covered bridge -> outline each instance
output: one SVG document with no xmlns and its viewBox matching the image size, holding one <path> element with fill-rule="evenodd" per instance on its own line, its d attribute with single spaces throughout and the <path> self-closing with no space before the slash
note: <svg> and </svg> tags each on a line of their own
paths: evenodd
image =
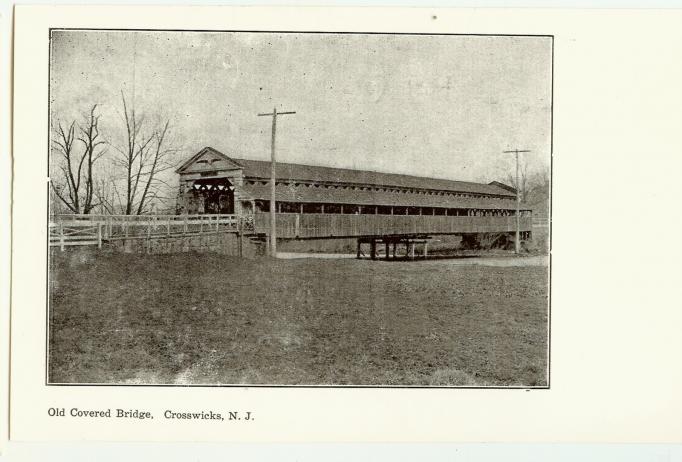
<svg viewBox="0 0 682 462">
<path fill-rule="evenodd" d="M 516 230 L 516 194 L 514 188 L 495 182 L 488 184 L 367 171 L 277 162 L 276 168 L 276 199 L 278 238 L 312 238 L 442 234 L 486 233 L 496 232 L 510 233 Z M 254 215 L 256 231 L 266 233 L 269 226 L 270 162 L 232 158 L 210 147 L 205 147 L 176 170 L 180 177 L 177 209 L 179 214 L 221 214 Z M 521 210 L 521 229 L 527 237 L 531 229 L 531 210 Z"/>
</svg>

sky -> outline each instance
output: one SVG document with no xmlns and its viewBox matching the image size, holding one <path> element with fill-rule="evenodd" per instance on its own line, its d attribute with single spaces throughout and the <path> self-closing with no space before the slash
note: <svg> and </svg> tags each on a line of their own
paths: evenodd
<svg viewBox="0 0 682 462">
<path fill-rule="evenodd" d="M 533 37 L 215 32 L 53 31 L 51 39 L 51 121 L 69 121 L 98 103 L 102 132 L 111 143 L 123 143 L 121 91 L 151 125 L 170 117 L 179 163 L 209 145 L 231 157 L 268 160 L 270 156 L 271 118 L 256 116 L 277 107 L 277 111 L 296 111 L 295 115 L 280 116 L 277 126 L 277 161 L 382 171 L 469 181 L 493 181 L 513 172 L 513 156 L 501 152 L 510 149 L 530 149 L 527 159 L 531 171 L 549 167 L 551 126 L 551 37 Z"/>
</svg>

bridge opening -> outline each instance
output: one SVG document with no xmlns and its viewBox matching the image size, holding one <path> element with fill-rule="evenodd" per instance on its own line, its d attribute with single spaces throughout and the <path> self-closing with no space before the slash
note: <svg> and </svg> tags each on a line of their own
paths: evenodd
<svg viewBox="0 0 682 462">
<path fill-rule="evenodd" d="M 331 214 L 354 215 L 383 215 L 416 216 L 483 217 L 508 217 L 517 215 L 514 209 L 493 208 L 465 208 L 414 206 L 386 205 L 371 205 L 343 203 L 276 201 L 276 212 L 283 214 Z M 255 212 L 269 213 L 269 200 L 254 200 Z M 520 216 L 525 217 L 531 216 L 530 210 L 522 210 Z"/>
<path fill-rule="evenodd" d="M 188 208 L 189 214 L 195 213 L 200 214 L 234 214 L 234 187 L 230 181 L 226 178 L 207 178 L 195 180 L 192 186 L 192 193 L 189 199 Z"/>
</svg>

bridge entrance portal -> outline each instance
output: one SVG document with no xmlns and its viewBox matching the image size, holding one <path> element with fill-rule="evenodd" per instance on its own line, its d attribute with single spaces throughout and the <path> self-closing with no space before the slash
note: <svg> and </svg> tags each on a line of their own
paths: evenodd
<svg viewBox="0 0 682 462">
<path fill-rule="evenodd" d="M 230 181 L 226 178 L 212 178 L 210 179 L 196 179 L 192 185 L 193 198 L 197 208 L 196 213 L 205 214 L 234 214 L 234 187 Z"/>
</svg>

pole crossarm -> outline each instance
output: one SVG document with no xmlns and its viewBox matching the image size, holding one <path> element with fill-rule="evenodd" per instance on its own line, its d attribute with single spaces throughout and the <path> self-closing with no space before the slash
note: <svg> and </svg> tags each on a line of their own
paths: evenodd
<svg viewBox="0 0 682 462">
<path fill-rule="evenodd" d="M 296 113 L 295 111 L 289 111 L 285 112 L 276 112 L 276 115 L 297 114 Z M 275 115 L 274 111 L 273 113 L 262 113 L 256 114 L 259 116 L 271 116 Z"/>
</svg>

